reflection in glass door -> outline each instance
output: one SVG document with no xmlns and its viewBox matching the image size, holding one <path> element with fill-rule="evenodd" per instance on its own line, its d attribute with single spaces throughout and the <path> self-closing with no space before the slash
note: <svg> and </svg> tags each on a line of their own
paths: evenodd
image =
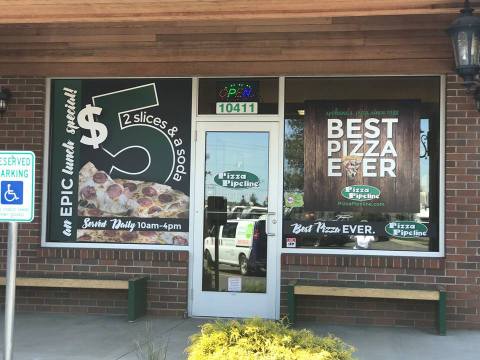
<svg viewBox="0 0 480 360">
<path fill-rule="evenodd" d="M 202 194 L 196 197 L 199 201 L 196 206 L 197 222 L 201 222 L 203 227 L 197 227 L 195 234 L 194 269 L 194 284 L 193 315 L 238 317 L 259 316 L 273 318 L 275 314 L 274 288 L 275 282 L 275 269 L 273 265 L 275 248 L 276 217 L 275 208 L 272 203 L 273 169 L 276 165 L 276 154 L 272 151 L 276 138 L 276 124 L 267 123 L 225 124 L 216 122 L 200 124 L 199 139 L 197 146 L 197 159 L 202 163 L 202 187 L 194 186 Z"/>
<path fill-rule="evenodd" d="M 265 224 L 268 212 L 268 177 L 269 161 L 268 156 L 269 132 L 229 132 L 207 131 L 205 135 L 205 144 L 204 235 L 204 261 L 202 287 L 203 291 L 225 291 L 266 293 L 267 236 Z M 212 211 L 209 207 L 219 205 Z"/>
</svg>

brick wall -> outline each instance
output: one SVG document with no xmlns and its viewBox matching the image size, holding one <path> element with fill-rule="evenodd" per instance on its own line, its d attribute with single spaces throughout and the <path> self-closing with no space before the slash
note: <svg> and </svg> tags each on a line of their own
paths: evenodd
<svg viewBox="0 0 480 360">
<path fill-rule="evenodd" d="M 447 321 L 450 328 L 480 328 L 480 114 L 476 111 L 472 96 L 467 94 L 460 78 L 450 74 L 447 79 L 446 158 L 446 212 L 445 216 L 446 230 L 446 259 L 382 257 L 334 256 L 310 255 L 282 255 L 282 275 L 281 312 L 286 313 L 286 285 L 293 280 L 300 280 L 313 283 L 354 285 L 373 285 L 396 288 L 431 288 L 442 284 L 447 289 Z M 315 318 L 323 322 L 432 327 L 435 321 L 435 304 L 426 302 L 318 297 L 300 297 L 298 305 L 298 318 Z"/>
<path fill-rule="evenodd" d="M 45 106 L 45 78 L 4 76 L 0 80 L 0 86 L 9 88 L 13 95 L 7 112 L 0 121 L 0 150 L 31 150 L 35 152 L 37 173 L 36 180 L 35 219 L 31 224 L 19 224 L 18 261 L 17 276 L 79 277 L 84 278 L 125 279 L 142 274 L 148 275 L 148 311 L 153 314 L 183 315 L 187 308 L 188 252 L 90 249 L 42 248 L 40 243 L 42 186 L 43 146 Z M 35 311 L 106 313 L 127 314 L 127 292 L 110 290 L 82 290 L 23 288 L 17 288 L 17 310 Z M 5 275 L 7 248 L 7 224 L 0 224 L 0 275 Z M 0 287 L 0 304 L 4 303 L 4 287 Z"/>
<path fill-rule="evenodd" d="M 444 285 L 448 292 L 448 327 L 480 328 L 480 115 L 474 108 L 472 97 L 466 93 L 458 77 L 448 76 L 447 92 L 446 149 L 446 259 L 301 255 L 282 255 L 282 312 L 285 312 L 285 284 L 294 279 L 325 283 L 359 284 L 380 284 L 384 286 L 429 288 L 438 285 Z M 33 223 L 20 225 L 18 275 L 41 276 L 87 277 L 124 278 L 137 274 L 146 274 L 150 277 L 148 304 L 150 313 L 182 315 L 187 305 L 188 252 L 115 250 L 41 249 L 40 244 L 41 200 L 45 80 L 40 77 L 0 77 L 0 86 L 7 86 L 14 92 L 8 112 L 0 122 L 0 149 L 18 150 L 23 149 L 33 150 L 37 157 L 37 183 L 36 216 Z M 429 327 L 434 326 L 434 304 L 412 301 L 318 298 L 306 297 L 299 300 L 299 316 L 339 323 L 367 323 L 391 325 Z M 88 312 L 95 313 L 126 313 L 126 293 L 107 290 L 19 289 L 17 301 L 19 310 Z M 0 273 L 5 273 L 7 235 L 6 226 L 0 224 Z M 4 292 L 4 288 L 0 288 L 0 303 Z"/>
<path fill-rule="evenodd" d="M 282 313 L 286 312 L 286 285 L 295 279 L 306 283 L 331 285 L 356 286 L 363 285 L 367 286 L 391 288 L 401 288 L 432 289 L 438 284 L 455 284 L 455 277 L 447 277 L 445 273 L 445 263 L 443 259 L 378 257 L 303 255 L 283 254 L 282 259 Z M 435 324 L 435 304 L 426 302 L 323 297 L 299 297 L 297 310 L 299 319 L 314 318 L 322 322 L 409 326 L 432 328 Z M 455 317 L 449 317 L 450 320 L 458 319 Z"/>
</svg>

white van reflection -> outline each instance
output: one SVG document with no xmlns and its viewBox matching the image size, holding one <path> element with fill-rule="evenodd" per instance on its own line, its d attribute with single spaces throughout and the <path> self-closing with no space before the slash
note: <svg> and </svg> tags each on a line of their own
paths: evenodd
<svg viewBox="0 0 480 360">
<path fill-rule="evenodd" d="M 267 207 L 255 206 L 246 206 L 236 205 L 228 212 L 227 217 L 229 219 L 260 219 L 264 215 L 266 215 L 268 211 Z"/>
<path fill-rule="evenodd" d="M 265 229 L 265 216 L 262 216 L 258 219 L 229 219 L 226 224 L 219 227 L 219 264 L 225 264 L 238 267 L 242 275 L 247 275 L 255 273 L 262 273 L 266 270 L 267 237 Z M 209 237 L 205 238 L 204 245 L 204 256 L 210 268 L 214 266 L 215 252 L 215 238 L 213 233 Z"/>
</svg>

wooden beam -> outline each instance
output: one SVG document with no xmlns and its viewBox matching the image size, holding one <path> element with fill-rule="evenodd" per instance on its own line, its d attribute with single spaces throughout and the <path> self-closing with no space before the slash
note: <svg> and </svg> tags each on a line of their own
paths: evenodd
<svg viewBox="0 0 480 360">
<path fill-rule="evenodd" d="M 432 59 L 449 59 L 452 55 L 451 49 L 443 44 L 421 44 L 419 45 L 389 46 L 349 46 L 339 47 L 331 46 L 282 48 L 274 47 L 250 48 L 223 47 L 209 48 L 140 48 L 129 51 L 123 48 L 91 49 L 47 49 L 37 50 L 32 54 L 31 49 L 12 49 L 7 52 L 0 53 L 0 63 L 8 63 L 16 61 L 28 63 L 63 63 L 74 62 L 97 63 L 134 62 L 140 63 L 161 62 L 214 62 L 243 61 L 257 62 L 268 61 L 327 61 L 348 59 L 357 60 Z"/>
<path fill-rule="evenodd" d="M 334 1 L 326 0 L 309 1 L 305 0 L 290 1 L 286 0 L 272 0 L 268 1 L 246 0 L 235 2 L 228 2 L 217 0 L 202 1 L 186 0 L 164 0 L 153 2 L 149 0 L 138 0 L 133 3 L 129 0 L 90 0 L 74 3 L 64 0 L 45 0 L 41 1 L 27 0 L 18 0 L 14 2 L 6 0 L 0 0 L 3 24 L 62 23 L 78 23 L 82 22 L 101 23 L 139 22 L 152 21 L 164 22 L 169 21 L 180 21 L 186 23 L 193 21 L 234 21 L 244 19 L 264 21 L 297 18 L 310 19 L 342 17 L 431 14 L 448 14 L 457 13 L 463 4 L 449 0 L 338 0 Z"/>
<path fill-rule="evenodd" d="M 312 295 L 323 296 L 346 297 L 382 298 L 395 299 L 426 300 L 438 301 L 440 296 L 440 291 L 416 290 L 394 289 L 359 288 L 336 287 L 320 286 L 314 286 L 296 285 L 294 289 L 295 295 Z"/>
<path fill-rule="evenodd" d="M 103 35 L 99 34 L 95 35 L 87 35 L 83 34 L 73 35 L 60 34 L 44 35 L 12 35 L 4 33 L 6 34 L 0 34 L 0 43 L 16 43 L 20 42 L 37 43 L 63 42 L 88 43 L 94 42 L 107 43 L 120 40 L 124 42 L 139 42 L 156 41 L 156 35 L 154 34 L 117 35 Z"/>
<path fill-rule="evenodd" d="M 241 62 L 236 61 L 224 62 L 198 62 L 164 63 L 160 62 L 142 63 L 133 62 L 97 63 L 99 62 L 87 63 L 70 62 L 66 63 L 28 63 L 16 61 L 2 63 L 0 67 L 0 75 L 39 76 L 53 77 L 58 76 L 81 77 L 109 76 L 113 77 L 140 76 L 271 76 L 290 75 L 294 76 L 369 75 L 388 75 L 392 74 L 405 75 L 443 74 L 454 72 L 454 59 L 432 59 L 418 59 L 414 61 L 410 59 L 380 60 L 359 60 L 355 61 L 346 59 L 331 61 L 285 61 Z"/>
<path fill-rule="evenodd" d="M 68 288 L 84 288 L 107 289 L 129 289 L 128 280 L 107 280 L 85 279 L 71 279 L 49 278 L 16 278 L 16 286 L 23 287 L 31 286 L 32 287 Z M 0 277 L 0 285 L 5 285 L 5 277 Z"/>
</svg>

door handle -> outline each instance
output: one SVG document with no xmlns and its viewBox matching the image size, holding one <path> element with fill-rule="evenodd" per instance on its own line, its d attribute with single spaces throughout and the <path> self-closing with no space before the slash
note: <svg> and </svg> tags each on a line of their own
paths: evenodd
<svg viewBox="0 0 480 360">
<path fill-rule="evenodd" d="M 267 215 L 266 228 L 267 236 L 276 236 L 276 234 L 275 233 L 271 233 L 269 229 L 270 229 L 270 216 L 276 216 L 276 212 L 268 212 Z M 275 218 L 271 220 L 272 224 L 276 224 L 277 222 L 276 218 Z"/>
</svg>

